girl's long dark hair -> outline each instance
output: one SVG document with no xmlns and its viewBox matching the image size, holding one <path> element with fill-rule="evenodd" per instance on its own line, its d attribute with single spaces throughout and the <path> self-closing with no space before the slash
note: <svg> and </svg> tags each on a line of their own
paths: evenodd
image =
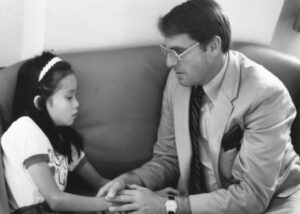
<svg viewBox="0 0 300 214">
<path fill-rule="evenodd" d="M 81 136 L 70 126 L 60 127 L 55 126 L 46 108 L 46 101 L 54 92 L 56 90 L 59 83 L 63 78 L 71 74 L 74 74 L 70 64 L 64 61 L 60 61 L 53 65 L 40 82 L 38 81 L 39 75 L 44 66 L 53 58 L 56 56 L 49 52 L 43 52 L 42 55 L 36 57 L 28 60 L 20 67 L 17 80 L 14 98 L 12 113 L 13 121 L 22 116 L 29 116 L 41 129 L 46 135 L 55 151 L 69 158 L 69 161 L 72 161 L 71 144 L 73 144 L 79 153 L 83 146 L 83 142 Z M 38 109 L 34 104 L 34 97 L 38 95 L 40 98 L 38 104 Z"/>
</svg>

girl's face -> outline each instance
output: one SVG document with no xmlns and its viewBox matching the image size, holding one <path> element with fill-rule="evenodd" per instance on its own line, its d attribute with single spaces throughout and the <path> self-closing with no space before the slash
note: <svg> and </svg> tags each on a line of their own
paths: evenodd
<svg viewBox="0 0 300 214">
<path fill-rule="evenodd" d="M 73 124 L 78 112 L 79 103 L 76 97 L 77 91 L 77 81 L 75 75 L 71 74 L 63 78 L 59 83 L 56 90 L 55 91 L 46 101 L 46 107 L 49 114 L 51 118 L 56 126 L 68 126 Z"/>
</svg>

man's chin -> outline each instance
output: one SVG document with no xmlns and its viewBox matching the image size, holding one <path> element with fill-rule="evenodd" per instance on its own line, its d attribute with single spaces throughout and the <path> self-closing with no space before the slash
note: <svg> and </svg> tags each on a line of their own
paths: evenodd
<svg viewBox="0 0 300 214">
<path fill-rule="evenodd" d="M 178 81 L 181 86 L 186 87 L 190 87 L 190 84 L 185 81 L 183 80 L 185 79 L 182 79 L 178 78 Z"/>
</svg>

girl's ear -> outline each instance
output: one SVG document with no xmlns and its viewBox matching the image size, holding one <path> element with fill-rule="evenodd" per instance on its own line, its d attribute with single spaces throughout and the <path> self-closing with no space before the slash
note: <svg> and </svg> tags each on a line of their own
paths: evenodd
<svg viewBox="0 0 300 214">
<path fill-rule="evenodd" d="M 37 108 L 39 110 L 41 110 L 41 105 L 40 104 L 41 100 L 41 96 L 40 95 L 36 95 L 33 100 L 33 103 L 36 109 Z"/>
</svg>

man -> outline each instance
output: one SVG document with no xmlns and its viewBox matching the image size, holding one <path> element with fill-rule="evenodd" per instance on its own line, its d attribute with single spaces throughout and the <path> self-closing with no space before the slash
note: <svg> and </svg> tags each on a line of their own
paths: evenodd
<svg viewBox="0 0 300 214">
<path fill-rule="evenodd" d="M 123 203 L 118 206 L 111 207 L 111 211 L 131 211 L 135 213 L 204 213 L 220 214 L 267 213 L 295 213 L 300 211 L 300 161 L 292 146 L 290 136 L 290 127 L 296 115 L 295 108 L 287 90 L 277 78 L 264 68 L 237 52 L 229 50 L 231 37 L 230 25 L 217 3 L 212 0 L 192 0 L 177 6 L 159 20 L 159 28 L 164 38 L 163 50 L 167 55 L 167 64 L 171 69 L 164 93 L 162 111 L 157 141 L 154 148 L 154 156 L 149 162 L 131 172 L 121 175 L 110 182 L 100 190 L 99 195 L 107 195 L 107 200 Z M 172 188 L 162 189 L 177 183 L 178 192 Z M 195 113 L 201 105 L 200 116 Z M 159 192 L 150 191 L 163 189 Z"/>
</svg>

